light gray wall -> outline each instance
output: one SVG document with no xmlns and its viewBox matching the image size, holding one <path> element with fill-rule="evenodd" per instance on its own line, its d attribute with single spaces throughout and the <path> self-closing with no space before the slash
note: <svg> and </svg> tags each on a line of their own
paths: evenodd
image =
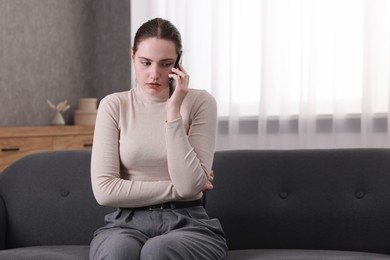
<svg viewBox="0 0 390 260">
<path fill-rule="evenodd" d="M 93 24 L 96 26 L 95 41 L 94 69 L 95 73 L 93 79 L 93 91 L 99 99 L 114 91 L 128 90 L 130 87 L 131 70 L 130 65 L 131 64 L 129 51 L 130 49 L 130 0 L 98 0 L 100 1 L 92 0 L 94 4 L 94 20 Z"/>
<path fill-rule="evenodd" d="M 46 104 L 46 99 L 50 99 L 55 104 L 67 98 L 71 105 L 71 109 L 64 114 L 67 123 L 71 124 L 73 120 L 73 112 L 77 107 L 78 99 L 84 97 L 96 97 L 100 99 L 109 93 L 130 89 L 130 61 L 128 53 L 130 41 L 130 0 L 117 0 L 113 1 L 101 0 L 0 0 L 0 126 L 24 126 L 49 125 L 53 111 Z"/>
</svg>

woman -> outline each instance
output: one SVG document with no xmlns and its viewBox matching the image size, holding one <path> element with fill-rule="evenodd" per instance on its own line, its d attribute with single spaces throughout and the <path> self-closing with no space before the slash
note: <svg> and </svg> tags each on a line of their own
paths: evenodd
<svg viewBox="0 0 390 260">
<path fill-rule="evenodd" d="M 139 28 L 135 36 L 131 56 L 137 79 L 137 86 L 129 91 L 109 95 L 100 102 L 95 128 L 91 167 L 91 177 L 94 194 L 99 204 L 118 208 L 117 211 L 106 216 L 106 226 L 96 231 L 95 236 L 91 243 L 90 259 L 197 259 L 226 259 L 227 248 L 222 227 L 217 219 L 209 219 L 201 203 L 202 192 L 212 189 L 213 176 L 211 168 L 213 158 L 216 130 L 216 104 L 214 98 L 204 90 L 189 89 L 189 75 L 181 65 L 174 69 L 175 62 L 182 51 L 181 37 L 178 30 L 167 20 L 156 18 L 145 23 Z M 169 99 L 169 85 L 171 79 L 177 84 L 172 95 Z"/>
</svg>

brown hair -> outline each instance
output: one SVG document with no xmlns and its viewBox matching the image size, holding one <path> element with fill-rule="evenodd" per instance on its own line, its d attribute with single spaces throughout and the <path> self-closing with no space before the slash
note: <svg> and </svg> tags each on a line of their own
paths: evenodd
<svg viewBox="0 0 390 260">
<path fill-rule="evenodd" d="M 180 32 L 178 30 L 170 21 L 159 18 L 155 18 L 148 21 L 141 25 L 137 31 L 135 37 L 134 36 L 133 52 L 136 53 L 138 49 L 139 43 L 146 39 L 154 37 L 159 39 L 163 39 L 171 41 L 175 44 L 177 54 L 180 54 L 182 51 L 182 45 Z"/>
</svg>

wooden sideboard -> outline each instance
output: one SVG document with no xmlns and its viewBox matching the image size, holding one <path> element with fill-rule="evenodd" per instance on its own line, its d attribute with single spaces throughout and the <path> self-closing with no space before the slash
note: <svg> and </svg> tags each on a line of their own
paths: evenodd
<svg viewBox="0 0 390 260">
<path fill-rule="evenodd" d="M 37 152 L 56 150 L 83 150 L 92 148 L 94 126 L 75 126 L 53 126 L 31 127 L 10 127 L 0 128 L 0 173 L 7 167 L 15 161 L 29 154 Z"/>
</svg>

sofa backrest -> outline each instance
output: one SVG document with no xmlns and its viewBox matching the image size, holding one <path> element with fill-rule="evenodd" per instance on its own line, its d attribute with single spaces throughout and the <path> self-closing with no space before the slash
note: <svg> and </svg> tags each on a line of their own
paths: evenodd
<svg viewBox="0 0 390 260">
<path fill-rule="evenodd" d="M 215 174 L 214 189 L 206 194 L 206 209 L 210 216 L 219 218 L 227 236 L 229 249 L 325 249 L 362 251 L 384 253 L 390 254 L 390 149 L 331 149 L 329 150 L 280 150 L 276 151 L 248 150 L 216 151 L 213 168 Z"/>
<path fill-rule="evenodd" d="M 93 237 L 93 232 L 98 228 L 104 225 L 104 216 L 113 209 L 98 205 L 92 193 L 90 177 L 90 165 L 91 151 L 55 151 L 33 154 L 25 157 L 16 162 L 0 174 L 0 198 L 4 203 L 6 210 L 6 235 L 5 242 L 7 248 L 11 248 L 25 246 L 46 245 L 88 245 Z"/>
</svg>

